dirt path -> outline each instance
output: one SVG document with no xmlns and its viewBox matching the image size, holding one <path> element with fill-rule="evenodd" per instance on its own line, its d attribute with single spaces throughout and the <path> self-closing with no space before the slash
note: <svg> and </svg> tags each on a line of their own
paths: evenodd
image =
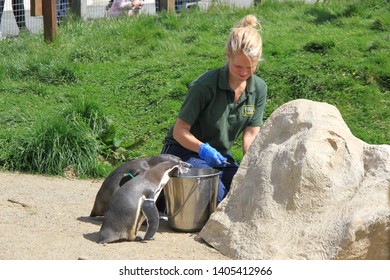
<svg viewBox="0 0 390 280">
<path fill-rule="evenodd" d="M 197 237 L 197 233 L 181 233 L 171 230 L 167 222 L 161 222 L 159 229 L 155 236 L 155 240 L 148 242 L 123 242 L 105 245 L 97 244 L 98 233 L 101 225 L 101 219 L 91 218 L 89 216 L 96 194 L 101 185 L 102 181 L 83 180 L 74 180 L 62 178 L 0 172 L 0 225 L 1 229 L 0 240 L 0 260 L 74 260 L 78 259 L 107 260 L 137 259 L 144 260 L 174 260 L 178 259 L 193 260 L 214 260 L 227 258 L 214 249 L 210 247 Z"/>
</svg>

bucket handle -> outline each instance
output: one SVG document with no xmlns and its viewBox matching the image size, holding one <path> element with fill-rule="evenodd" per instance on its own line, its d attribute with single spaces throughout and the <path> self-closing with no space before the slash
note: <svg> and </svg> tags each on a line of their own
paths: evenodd
<svg viewBox="0 0 390 280">
<path fill-rule="evenodd" d="M 193 185 L 187 197 L 179 209 L 173 214 L 167 217 L 169 218 L 173 218 L 179 214 L 179 213 L 183 208 L 189 199 L 190 197 L 196 189 L 200 182 L 200 178 L 198 177 L 199 178 L 195 178 L 197 179 Z"/>
</svg>

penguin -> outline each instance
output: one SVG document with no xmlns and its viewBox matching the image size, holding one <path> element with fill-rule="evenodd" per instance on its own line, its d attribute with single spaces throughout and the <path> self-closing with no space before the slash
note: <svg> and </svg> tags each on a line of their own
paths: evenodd
<svg viewBox="0 0 390 280">
<path fill-rule="evenodd" d="M 151 240 L 158 229 L 159 223 L 159 214 L 155 202 L 163 188 L 168 182 L 170 177 L 176 177 L 182 173 L 187 173 L 192 166 L 188 163 L 182 161 L 176 157 L 172 157 L 169 161 L 162 162 L 143 172 L 133 179 L 127 182 L 114 193 L 105 214 L 101 228 L 99 232 L 99 243 L 102 244 L 125 240 L 134 241 Z M 146 218 L 147 222 L 147 229 L 143 238 L 137 235 L 140 227 Z"/>
<path fill-rule="evenodd" d="M 108 176 L 103 182 L 96 196 L 94 204 L 90 214 L 90 217 L 104 216 L 112 196 L 114 192 L 120 188 L 124 184 L 132 179 L 142 172 L 162 162 L 172 160 L 179 160 L 181 159 L 173 155 L 165 154 L 155 156 L 146 158 L 142 158 L 126 162 L 111 172 Z"/>
</svg>

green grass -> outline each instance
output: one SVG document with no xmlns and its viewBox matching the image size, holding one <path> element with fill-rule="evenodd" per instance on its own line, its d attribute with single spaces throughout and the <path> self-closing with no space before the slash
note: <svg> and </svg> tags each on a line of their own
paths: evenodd
<svg viewBox="0 0 390 280">
<path fill-rule="evenodd" d="M 84 22 L 72 20 L 60 27 L 54 43 L 44 43 L 42 35 L 23 35 L 17 38 L 0 41 L 0 167 L 4 169 L 62 175 L 65 169 L 72 168 L 79 177 L 104 177 L 113 167 L 126 160 L 159 154 L 164 136 L 175 120 L 189 83 L 206 70 L 218 67 L 225 63 L 225 43 L 231 27 L 246 14 L 255 14 L 262 22 L 263 50 L 265 60 L 256 72 L 267 82 L 269 90 L 266 112 L 266 118 L 278 107 L 292 99 L 303 98 L 325 102 L 336 105 L 353 134 L 369 144 L 390 144 L 390 98 L 390 0 L 359 1 L 355 0 L 331 1 L 327 4 L 308 5 L 298 1 L 280 3 L 269 0 L 264 4 L 248 9 L 233 9 L 225 7 L 212 7 L 206 12 L 194 10 L 180 14 L 164 13 L 154 16 L 144 15 L 116 20 L 103 19 Z M 239 140 L 232 151 L 237 160 L 242 158 Z"/>
</svg>

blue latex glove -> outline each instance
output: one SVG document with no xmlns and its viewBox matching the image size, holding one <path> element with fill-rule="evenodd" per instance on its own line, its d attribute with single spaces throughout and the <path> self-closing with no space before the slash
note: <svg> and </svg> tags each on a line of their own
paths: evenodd
<svg viewBox="0 0 390 280">
<path fill-rule="evenodd" d="M 225 164 L 221 161 L 227 161 L 227 158 L 222 156 L 215 148 L 211 147 L 208 143 L 203 143 L 205 144 L 201 144 L 199 151 L 199 155 L 201 159 L 205 160 L 205 161 L 209 166 L 214 167 L 221 166 L 225 166 Z"/>
</svg>

